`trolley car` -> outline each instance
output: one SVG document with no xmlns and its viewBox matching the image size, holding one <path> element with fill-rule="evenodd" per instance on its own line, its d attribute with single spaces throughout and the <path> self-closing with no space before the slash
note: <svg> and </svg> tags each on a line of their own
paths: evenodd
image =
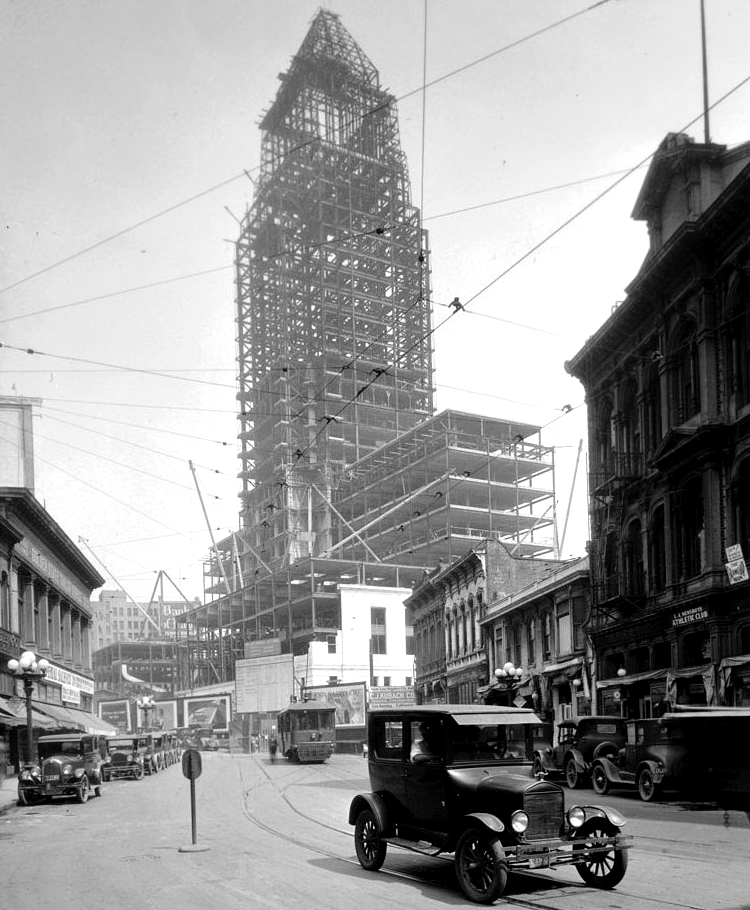
<svg viewBox="0 0 750 910">
<path fill-rule="evenodd" d="M 323 702 L 309 701 L 291 705 L 279 712 L 277 722 L 280 753 L 290 761 L 305 763 L 321 763 L 326 761 L 333 752 L 335 733 L 335 718 L 336 706 Z"/>
</svg>

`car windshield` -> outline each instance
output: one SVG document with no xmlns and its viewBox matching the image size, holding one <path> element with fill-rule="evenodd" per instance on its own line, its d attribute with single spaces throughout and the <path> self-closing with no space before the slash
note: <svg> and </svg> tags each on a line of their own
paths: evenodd
<svg viewBox="0 0 750 910">
<path fill-rule="evenodd" d="M 133 739 L 119 739 L 117 740 L 110 740 L 109 743 L 110 749 L 124 749 L 131 750 L 133 747 Z"/>
<path fill-rule="evenodd" d="M 495 724 L 491 725 L 470 725 L 458 726 L 451 730 L 449 737 L 447 758 L 449 763 L 471 763 L 480 764 L 496 761 L 514 762 L 531 760 L 530 726 L 522 724 Z"/>
<path fill-rule="evenodd" d="M 66 755 L 76 757 L 81 755 L 82 751 L 82 745 L 78 742 L 49 742 L 39 744 L 39 753 L 41 757 L 46 757 L 54 755 Z"/>
</svg>

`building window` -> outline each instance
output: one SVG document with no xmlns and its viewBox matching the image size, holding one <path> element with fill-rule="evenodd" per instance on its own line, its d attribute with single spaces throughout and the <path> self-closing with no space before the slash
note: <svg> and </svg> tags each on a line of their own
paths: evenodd
<svg viewBox="0 0 750 910">
<path fill-rule="evenodd" d="M 647 446 L 649 453 L 653 453 L 660 443 L 662 435 L 662 422 L 661 407 L 662 403 L 661 392 L 661 378 L 659 372 L 660 353 L 656 349 L 653 353 L 656 359 L 650 366 L 648 370 L 645 405 L 646 417 Z"/>
<path fill-rule="evenodd" d="M 677 360 L 677 366 L 674 375 L 674 382 L 672 398 L 673 424 L 680 425 L 699 412 L 700 408 L 700 389 L 698 348 L 694 323 L 690 321 L 679 335 L 675 353 Z"/>
<path fill-rule="evenodd" d="M 337 652 L 336 641 L 336 635 L 328 635 L 327 638 L 328 654 L 334 654 Z"/>
<path fill-rule="evenodd" d="M 382 607 L 371 607 L 371 641 L 372 653 L 383 655 L 387 653 L 386 646 L 386 609 Z"/>
<path fill-rule="evenodd" d="M 563 655 L 571 653 L 572 649 L 572 632 L 570 610 L 569 604 L 558 606 L 557 621 L 557 635 L 558 655 Z"/>
<path fill-rule="evenodd" d="M 391 686 L 391 676 L 384 676 L 383 683 L 384 686 L 389 687 Z"/>
<path fill-rule="evenodd" d="M 577 651 L 583 651 L 585 648 L 585 627 L 588 611 L 586 598 L 582 596 L 575 596 L 572 601 L 573 627 L 573 649 Z"/>
<path fill-rule="evenodd" d="M 685 579 L 693 578 L 701 573 L 704 538 L 705 531 L 704 521 L 703 491 L 701 478 L 694 478 L 685 485 L 681 492 L 679 513 L 680 523 L 680 538 L 683 575 Z"/>
<path fill-rule="evenodd" d="M 412 626 L 407 625 L 405 629 L 405 654 L 412 657 L 415 653 L 414 631 Z"/>
<path fill-rule="evenodd" d="M 596 426 L 596 453 L 601 482 L 612 476 L 614 470 L 613 459 L 615 442 L 613 416 L 613 403 L 608 397 L 601 406 Z"/>
<path fill-rule="evenodd" d="M 637 383 L 631 378 L 626 383 L 623 389 L 620 419 L 620 445 L 618 474 L 628 477 L 636 476 L 640 471 L 641 435 Z"/>
<path fill-rule="evenodd" d="M 497 668 L 501 667 L 504 662 L 503 647 L 503 635 L 501 626 L 496 626 L 494 630 L 494 666 Z"/>
<path fill-rule="evenodd" d="M 413 678 L 410 676 L 406 676 L 405 679 L 405 686 L 412 686 L 413 682 Z"/>
<path fill-rule="evenodd" d="M 528 664 L 529 666 L 533 665 L 536 661 L 535 625 L 535 621 L 532 617 L 528 622 L 527 629 L 528 655 Z"/>
<path fill-rule="evenodd" d="M 750 283 L 745 276 L 735 274 L 729 281 L 726 310 L 729 316 L 726 348 L 727 378 L 728 393 L 737 411 L 750 402 L 750 333 L 748 323 L 750 316 Z"/>
<path fill-rule="evenodd" d="M 644 593 L 643 576 L 644 567 L 642 538 L 640 521 L 636 519 L 630 522 L 627 527 L 624 548 L 623 557 L 626 593 L 632 596 L 639 596 Z"/>
<path fill-rule="evenodd" d="M 547 660 L 551 658 L 551 615 L 547 612 L 542 619 L 542 637 L 543 659 Z"/>
<path fill-rule="evenodd" d="M 650 546 L 650 556 L 651 585 L 654 593 L 663 592 L 666 586 L 666 542 L 665 511 L 664 506 L 660 505 L 654 510 L 651 523 Z"/>
</svg>

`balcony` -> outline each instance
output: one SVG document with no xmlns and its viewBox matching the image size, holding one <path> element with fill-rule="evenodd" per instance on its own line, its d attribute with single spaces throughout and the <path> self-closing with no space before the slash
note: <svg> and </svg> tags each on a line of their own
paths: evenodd
<svg viewBox="0 0 750 910">
<path fill-rule="evenodd" d="M 641 452 L 622 454 L 612 452 L 607 457 L 599 470 L 591 472 L 591 489 L 595 492 L 599 492 L 632 482 L 642 477 L 644 472 L 644 458 Z"/>
</svg>

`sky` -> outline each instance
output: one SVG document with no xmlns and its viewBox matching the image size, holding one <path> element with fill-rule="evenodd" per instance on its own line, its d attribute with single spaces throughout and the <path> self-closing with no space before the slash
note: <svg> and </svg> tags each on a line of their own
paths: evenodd
<svg viewBox="0 0 750 910">
<path fill-rule="evenodd" d="M 233 255 L 239 220 L 251 202 L 260 149 L 259 123 L 320 5 L 306 0 L 73 0 L 0 0 L 0 97 L 3 244 L 0 259 L 0 393 L 41 399 L 35 410 L 36 497 L 114 587 L 147 602 L 161 576 L 166 599 L 203 597 L 202 567 L 212 542 L 238 528 L 235 317 Z M 582 386 L 563 367 L 620 302 L 647 252 L 646 226 L 630 217 L 650 157 L 669 131 L 703 138 L 700 0 L 330 0 L 329 5 L 380 72 L 381 82 L 398 100 L 401 140 L 409 165 L 413 198 L 430 233 L 437 406 L 537 424 L 555 453 L 558 530 L 563 558 L 583 555 L 588 534 L 586 491 L 586 413 Z M 750 139 L 750 83 L 719 101 L 749 76 L 750 3 L 745 0 L 706 0 L 709 100 L 711 140 L 731 147 Z M 467 305 L 465 311 L 440 328 L 455 296 Z"/>
</svg>

